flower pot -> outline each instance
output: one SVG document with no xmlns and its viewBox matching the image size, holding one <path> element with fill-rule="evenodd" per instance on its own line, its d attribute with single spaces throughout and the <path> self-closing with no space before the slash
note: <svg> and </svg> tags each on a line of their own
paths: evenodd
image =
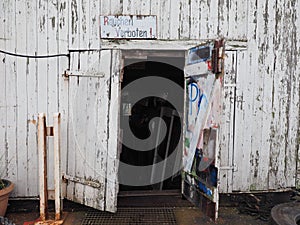
<svg viewBox="0 0 300 225">
<path fill-rule="evenodd" d="M 5 215 L 8 203 L 9 194 L 13 191 L 14 187 L 14 184 L 11 182 L 7 180 L 3 180 L 5 184 L 7 184 L 6 188 L 0 190 L 0 216 L 4 216 Z"/>
</svg>

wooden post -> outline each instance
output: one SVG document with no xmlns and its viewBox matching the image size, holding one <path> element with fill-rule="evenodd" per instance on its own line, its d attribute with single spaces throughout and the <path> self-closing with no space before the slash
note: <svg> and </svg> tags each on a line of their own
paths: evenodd
<svg viewBox="0 0 300 225">
<path fill-rule="evenodd" d="M 46 220 L 48 217 L 48 203 L 47 182 L 47 159 L 46 138 L 46 124 L 45 113 L 40 113 L 38 117 L 38 147 L 39 167 L 39 181 L 40 201 L 40 217 L 42 221 Z"/>
<path fill-rule="evenodd" d="M 61 178 L 60 159 L 60 113 L 55 113 L 54 116 L 54 123 L 53 127 L 54 139 L 54 174 L 55 192 L 55 220 L 60 220 L 61 214 Z"/>
</svg>

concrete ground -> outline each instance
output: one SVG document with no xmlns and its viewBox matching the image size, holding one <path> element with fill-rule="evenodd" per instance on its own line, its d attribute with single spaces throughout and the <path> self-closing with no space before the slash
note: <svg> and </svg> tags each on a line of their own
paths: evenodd
<svg viewBox="0 0 300 225">
<path fill-rule="evenodd" d="M 65 225 L 70 225 L 90 224 L 108 224 L 127 225 L 140 224 L 141 221 L 148 225 L 145 219 L 150 218 L 153 224 L 165 225 L 170 224 L 188 225 L 199 224 L 246 225 L 266 225 L 270 223 L 263 220 L 269 220 L 271 210 L 273 206 L 283 202 L 289 202 L 292 193 L 286 192 L 284 193 L 253 194 L 221 195 L 220 202 L 219 217 L 216 223 L 204 215 L 200 209 L 196 208 L 188 201 L 184 199 L 177 193 L 170 193 L 165 196 L 136 196 L 132 197 L 127 194 L 118 198 L 118 210 L 116 214 L 108 213 L 104 213 L 79 204 L 74 203 L 70 201 L 64 200 L 64 204 L 63 220 Z M 31 225 L 30 221 L 35 221 L 39 216 L 39 201 L 20 201 L 16 200 L 9 202 L 8 212 L 6 216 L 17 225 Z M 171 223 L 158 221 L 156 224 L 156 218 L 161 218 L 166 216 L 172 218 Z M 54 215 L 54 202 L 50 200 L 49 205 L 50 217 Z M 102 218 L 96 217 L 92 223 L 86 221 L 94 213 Z M 163 217 L 158 216 L 163 214 Z M 113 220 L 117 222 L 112 223 Z"/>
<path fill-rule="evenodd" d="M 190 207 L 178 207 L 174 208 L 174 212 L 176 219 L 177 224 L 182 225 L 205 224 L 209 225 L 210 224 L 248 225 L 267 225 L 269 222 L 264 222 L 260 220 L 255 217 L 239 213 L 237 209 L 233 207 L 221 207 L 220 210 L 219 220 L 215 223 L 206 217 L 198 208 Z M 29 225 L 34 223 L 27 223 L 25 222 L 35 221 L 39 216 L 38 212 L 30 213 L 22 213 L 8 213 L 6 216 L 17 225 Z M 63 213 L 64 225 L 80 225 L 82 221 L 86 215 L 86 211 L 77 211 L 75 212 L 67 212 Z"/>
</svg>

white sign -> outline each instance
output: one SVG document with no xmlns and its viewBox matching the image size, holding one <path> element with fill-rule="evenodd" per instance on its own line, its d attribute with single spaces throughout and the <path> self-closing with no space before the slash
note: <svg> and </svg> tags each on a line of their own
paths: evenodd
<svg viewBox="0 0 300 225">
<path fill-rule="evenodd" d="M 140 16 L 136 15 L 134 16 L 100 16 L 100 37 L 104 39 L 153 39 L 157 38 L 156 27 L 157 22 L 156 21 L 156 16 Z"/>
</svg>

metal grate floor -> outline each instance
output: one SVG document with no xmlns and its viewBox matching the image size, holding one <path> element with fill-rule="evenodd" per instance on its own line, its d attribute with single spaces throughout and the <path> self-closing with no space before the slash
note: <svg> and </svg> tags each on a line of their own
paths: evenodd
<svg viewBox="0 0 300 225">
<path fill-rule="evenodd" d="M 114 214 L 108 212 L 96 211 L 95 210 L 87 212 L 87 213 L 81 224 L 82 225 L 124 225 L 156 225 L 158 224 L 163 225 L 177 225 L 174 212 L 172 208 L 118 208 L 118 211 Z"/>
</svg>

